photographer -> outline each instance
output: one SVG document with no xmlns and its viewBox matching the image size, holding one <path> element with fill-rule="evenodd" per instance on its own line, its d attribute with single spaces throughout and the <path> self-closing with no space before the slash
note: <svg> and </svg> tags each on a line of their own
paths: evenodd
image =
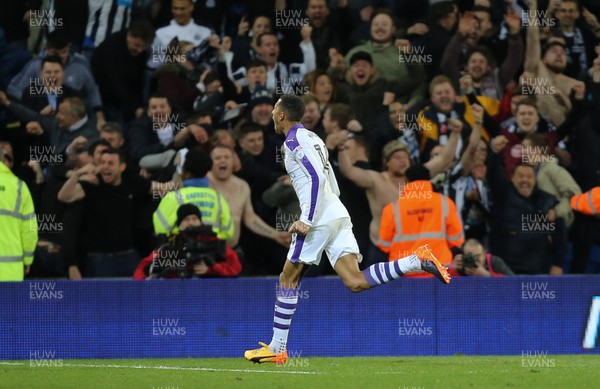
<svg viewBox="0 0 600 389">
<path fill-rule="evenodd" d="M 133 277 L 135 279 L 172 278 L 183 278 L 213 276 L 237 276 L 241 270 L 241 264 L 235 252 L 222 240 L 218 239 L 210 227 L 202 224 L 201 211 L 194 204 L 183 204 L 178 208 L 176 225 L 180 232 L 176 235 L 171 235 L 168 243 L 155 250 L 140 262 L 135 271 Z"/>
<path fill-rule="evenodd" d="M 483 245 L 477 240 L 473 239 L 468 239 L 463 246 L 463 254 L 456 255 L 449 269 L 451 276 L 471 276 L 498 277 L 506 275 L 515 275 L 501 258 L 485 252 Z"/>
</svg>

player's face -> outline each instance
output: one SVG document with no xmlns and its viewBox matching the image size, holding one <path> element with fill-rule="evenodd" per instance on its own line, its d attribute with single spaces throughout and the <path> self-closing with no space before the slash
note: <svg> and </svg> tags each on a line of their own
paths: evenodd
<svg viewBox="0 0 600 389">
<path fill-rule="evenodd" d="M 232 150 L 222 147 L 217 147 L 211 152 L 211 156 L 213 164 L 211 170 L 214 176 L 219 180 L 226 180 L 232 175 L 233 163 L 233 154 Z"/>
<path fill-rule="evenodd" d="M 399 150 L 393 153 L 386 164 L 388 172 L 396 176 L 400 176 L 405 174 L 406 170 L 410 167 L 410 160 L 409 156 L 407 152 L 403 150 Z"/>
<path fill-rule="evenodd" d="M 483 54 L 477 52 L 473 54 L 469 58 L 466 69 L 468 74 L 471 75 L 472 79 L 477 82 L 481 80 L 485 75 L 488 71 L 488 65 L 487 60 Z"/>
<path fill-rule="evenodd" d="M 302 121 L 306 128 L 310 129 L 314 129 L 318 122 L 321 117 L 320 111 L 318 106 L 316 102 L 311 102 L 305 105 L 305 112 Z"/>
<path fill-rule="evenodd" d="M 539 121 L 539 116 L 537 110 L 533 107 L 526 105 L 520 105 L 516 113 L 515 120 L 520 130 L 526 133 L 530 133 L 534 131 Z"/>
<path fill-rule="evenodd" d="M 333 90 L 333 84 L 330 79 L 328 75 L 322 75 L 317 78 L 315 83 L 314 92 L 317 98 L 321 104 L 325 104 L 330 102 L 332 96 Z"/>
<path fill-rule="evenodd" d="M 189 0 L 173 0 L 171 10 L 173 18 L 177 24 L 182 25 L 187 25 L 191 20 L 191 16 L 194 8 L 193 3 Z"/>
<path fill-rule="evenodd" d="M 272 119 L 274 123 L 274 128 L 276 133 L 279 134 L 283 134 L 284 132 L 283 121 L 285 114 L 281 112 L 279 100 L 275 105 L 272 111 Z"/>
<path fill-rule="evenodd" d="M 394 27 L 392 19 L 386 14 L 379 14 L 372 20 L 371 25 L 371 39 L 376 43 L 386 43 L 391 41 L 396 30 L 396 28 Z"/>
<path fill-rule="evenodd" d="M 512 182 L 515 187 L 520 195 L 527 198 L 527 197 L 531 196 L 536 183 L 536 179 L 533 167 L 520 165 L 515 170 L 512 177 Z"/>
<path fill-rule="evenodd" d="M 433 87 L 431 99 L 432 102 L 437 109 L 442 112 L 449 112 L 452 110 L 455 100 L 456 95 L 452 86 L 450 83 L 445 82 L 436 85 Z"/>
<path fill-rule="evenodd" d="M 264 139 L 262 131 L 257 131 L 255 132 L 251 132 L 247 134 L 242 138 L 240 140 L 240 146 L 244 151 L 253 156 L 257 156 L 261 154 L 264 148 Z"/>
</svg>

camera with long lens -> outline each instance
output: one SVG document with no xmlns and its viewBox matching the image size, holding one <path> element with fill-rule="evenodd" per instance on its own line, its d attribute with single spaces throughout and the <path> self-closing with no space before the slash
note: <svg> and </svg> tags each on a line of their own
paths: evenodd
<svg viewBox="0 0 600 389">
<path fill-rule="evenodd" d="M 478 255 L 469 253 L 470 254 L 464 254 L 462 259 L 463 267 L 463 268 L 458 271 L 458 272 L 464 276 L 466 276 L 465 269 L 468 268 L 473 268 L 477 267 L 477 259 Z"/>
<path fill-rule="evenodd" d="M 218 238 L 209 225 L 203 225 L 201 226 L 188 228 L 170 237 L 168 241 L 159 248 L 150 268 L 150 274 L 156 278 L 189 278 L 195 276 L 193 269 L 194 265 L 203 262 L 208 267 L 212 267 L 215 263 L 224 261 L 226 248 L 226 242 Z"/>
</svg>

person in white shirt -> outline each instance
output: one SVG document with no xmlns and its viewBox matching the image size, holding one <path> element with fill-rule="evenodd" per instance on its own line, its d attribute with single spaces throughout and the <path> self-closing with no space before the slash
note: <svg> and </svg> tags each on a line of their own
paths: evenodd
<svg viewBox="0 0 600 389">
<path fill-rule="evenodd" d="M 298 300 L 300 280 L 306 265 L 319 265 L 324 250 L 332 266 L 347 287 L 353 292 L 360 292 L 396 279 L 409 272 L 422 270 L 433 274 L 444 283 L 450 283 L 450 277 L 446 269 L 425 246 L 419 247 L 413 255 L 393 261 L 374 264 L 363 271 L 359 270 L 358 263 L 363 259 L 352 231 L 352 225 L 348 212 L 339 199 L 339 189 L 329 161 L 328 151 L 322 140 L 314 133 L 304 128 L 301 122 L 305 109 L 302 99 L 295 95 L 283 95 L 276 104 L 272 113 L 276 133 L 285 135 L 284 152 L 284 163 L 299 201 L 301 210 L 300 218 L 291 225 L 292 241 L 284 267 L 279 279 L 275 309 L 272 342 L 268 345 L 261 343 L 262 348 L 246 351 L 244 357 L 251 362 L 260 363 L 266 362 L 285 363 L 287 359 L 286 345 L 291 322 Z"/>
<path fill-rule="evenodd" d="M 194 4 L 192 0 L 172 0 L 172 5 L 171 9 L 173 17 L 169 25 L 158 29 L 156 32 L 154 41 L 152 45 L 152 52 L 148 62 L 148 67 L 154 69 L 165 62 L 172 61 L 176 53 L 169 53 L 167 47 L 175 37 L 180 41 L 192 42 L 194 47 L 198 47 L 206 41 L 212 47 L 218 47 L 221 39 L 207 27 L 196 24 L 192 18 L 192 13 L 194 9 Z"/>
</svg>

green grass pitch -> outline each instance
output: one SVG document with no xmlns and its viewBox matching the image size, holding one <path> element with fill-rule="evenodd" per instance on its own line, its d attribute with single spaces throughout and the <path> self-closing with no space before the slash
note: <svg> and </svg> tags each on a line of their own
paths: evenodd
<svg viewBox="0 0 600 389">
<path fill-rule="evenodd" d="M 400 357 L 372 357 L 330 358 L 312 357 L 290 358 L 287 365 L 253 364 L 241 358 L 235 359 L 218 358 L 210 359 L 164 359 L 98 360 L 0 361 L 0 388 L 33 388 L 37 389 L 54 388 L 66 389 L 71 388 L 133 388 L 159 389 L 236 388 L 298 388 L 307 389 L 330 388 L 394 388 L 398 389 L 469 388 L 600 388 L 600 355 L 546 355 L 537 357 L 505 356 Z"/>
</svg>

